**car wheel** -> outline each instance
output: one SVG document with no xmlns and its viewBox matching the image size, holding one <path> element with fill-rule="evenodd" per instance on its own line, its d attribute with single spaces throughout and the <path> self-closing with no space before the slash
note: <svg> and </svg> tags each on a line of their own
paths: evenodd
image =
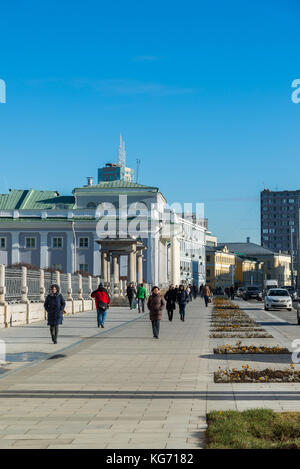
<svg viewBox="0 0 300 469">
<path fill-rule="evenodd" d="M 266 306 L 264 307 L 265 311 L 269 311 L 269 308 Z"/>
<path fill-rule="evenodd" d="M 300 318 L 298 312 L 297 314 L 297 322 L 299 326 L 300 324 Z"/>
<path fill-rule="evenodd" d="M 288 308 L 288 311 L 292 311 L 292 308 Z"/>
</svg>

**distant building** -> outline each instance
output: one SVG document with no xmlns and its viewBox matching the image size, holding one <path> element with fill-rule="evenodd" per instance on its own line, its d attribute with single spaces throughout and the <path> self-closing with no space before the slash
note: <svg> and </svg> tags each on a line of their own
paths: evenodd
<svg viewBox="0 0 300 469">
<path fill-rule="evenodd" d="M 294 255 L 296 258 L 299 233 L 299 219 L 300 197 L 300 190 L 292 191 L 271 191 L 266 189 L 261 192 L 261 242 L 262 246 L 275 252 L 291 252 L 291 247 L 290 242 L 292 233 Z"/>
<path fill-rule="evenodd" d="M 261 287 L 263 285 L 264 280 L 271 279 L 277 280 L 280 286 L 287 285 L 285 286 L 291 285 L 291 257 L 289 254 L 276 252 L 272 251 L 254 243 L 251 243 L 249 238 L 247 243 L 239 242 L 230 242 L 218 244 L 218 248 L 221 249 L 225 247 L 237 256 L 243 259 L 253 260 L 258 262 L 263 263 L 261 279 Z"/>
<path fill-rule="evenodd" d="M 126 160 L 125 143 L 120 135 L 120 144 L 118 154 L 118 163 L 106 163 L 105 167 L 99 168 L 98 171 L 98 183 L 103 182 L 117 181 L 134 182 L 134 170 L 125 166 Z"/>
<path fill-rule="evenodd" d="M 206 246 L 206 281 L 210 288 L 214 289 L 230 287 L 234 283 L 235 271 L 235 254 L 229 251 L 228 247 L 225 245 L 221 247 L 211 246 Z"/>
</svg>

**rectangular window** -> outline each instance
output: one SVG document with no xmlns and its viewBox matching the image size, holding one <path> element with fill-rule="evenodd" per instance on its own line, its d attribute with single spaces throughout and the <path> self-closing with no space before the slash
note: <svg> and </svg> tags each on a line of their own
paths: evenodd
<svg viewBox="0 0 300 469">
<path fill-rule="evenodd" d="M 80 264 L 79 267 L 80 272 L 88 272 L 88 264 Z"/>
<path fill-rule="evenodd" d="M 5 249 L 6 247 L 6 238 L 4 237 L 0 237 L 0 249 Z"/>
<path fill-rule="evenodd" d="M 28 249 L 35 249 L 36 247 L 36 238 L 34 237 L 29 237 L 25 238 L 25 247 Z"/>
<path fill-rule="evenodd" d="M 206 261 L 209 262 L 210 262 L 210 255 L 207 255 L 206 257 Z"/>
<path fill-rule="evenodd" d="M 52 248 L 57 249 L 61 249 L 63 246 L 63 238 L 61 237 L 56 237 L 52 238 Z"/>
<path fill-rule="evenodd" d="M 80 237 L 79 240 L 79 247 L 82 248 L 88 248 L 89 246 L 89 238 L 87 237 Z"/>
</svg>

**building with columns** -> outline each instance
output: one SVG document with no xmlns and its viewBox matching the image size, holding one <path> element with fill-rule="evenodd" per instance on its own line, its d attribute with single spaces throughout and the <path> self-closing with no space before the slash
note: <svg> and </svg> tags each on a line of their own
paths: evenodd
<svg viewBox="0 0 300 469">
<path fill-rule="evenodd" d="M 100 172 L 98 184 L 93 184 L 93 178 L 89 176 L 87 185 L 75 188 L 71 195 L 61 196 L 57 191 L 27 190 L 10 190 L 8 194 L 0 194 L 0 264 L 8 265 L 23 264 L 32 264 L 41 268 L 49 267 L 66 273 L 85 272 L 95 276 L 100 276 L 105 282 L 117 284 L 121 279 L 165 286 L 171 282 L 177 285 L 182 282 L 200 284 L 205 282 L 206 277 L 205 256 L 205 235 L 207 228 L 205 221 L 190 213 L 186 216 L 169 208 L 166 200 L 158 188 L 132 182 L 133 172 L 126 176 L 124 141 L 120 138 L 119 157 L 114 174 L 109 176 L 105 172 Z"/>
</svg>

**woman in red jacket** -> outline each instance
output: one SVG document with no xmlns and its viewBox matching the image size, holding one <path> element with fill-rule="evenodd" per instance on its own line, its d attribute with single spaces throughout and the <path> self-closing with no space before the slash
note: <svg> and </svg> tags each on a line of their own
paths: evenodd
<svg viewBox="0 0 300 469">
<path fill-rule="evenodd" d="M 107 310 L 109 306 L 110 300 L 110 298 L 106 289 L 104 288 L 102 283 L 101 282 L 98 288 L 98 289 L 94 291 L 91 295 L 95 300 L 97 311 L 97 319 L 98 327 L 104 328 L 104 323 L 106 318 Z"/>
</svg>

